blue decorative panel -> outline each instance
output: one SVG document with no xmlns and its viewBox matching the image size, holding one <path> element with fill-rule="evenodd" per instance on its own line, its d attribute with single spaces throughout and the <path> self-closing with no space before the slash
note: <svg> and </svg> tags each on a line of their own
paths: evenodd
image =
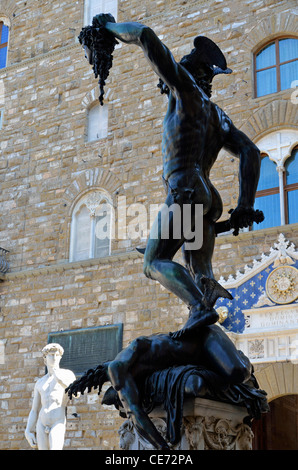
<svg viewBox="0 0 298 470">
<path fill-rule="evenodd" d="M 293 245 L 289 246 L 289 242 L 287 242 L 282 234 L 279 236 L 279 242 L 267 257 L 263 255 L 264 261 L 256 262 L 255 268 L 248 268 L 251 272 L 251 276 L 238 273 L 238 278 L 226 281 L 220 278 L 219 282 L 233 295 L 233 300 L 219 298 L 214 308 L 227 307 L 228 311 L 228 318 L 221 324 L 228 330 L 235 333 L 243 333 L 245 326 L 245 316 L 243 311 L 255 308 L 261 309 L 282 304 L 290 304 L 291 301 L 287 302 L 287 297 L 282 296 L 275 302 L 270 295 L 270 299 L 266 290 L 266 285 L 268 278 L 273 271 L 276 271 L 276 278 L 275 283 L 280 282 L 284 282 L 289 283 L 289 291 L 293 297 L 293 302 L 297 300 L 297 272 L 294 268 L 298 269 L 298 253 L 294 249 Z M 288 278 L 284 280 L 282 278 L 283 269 L 291 272 L 291 268 L 293 273 L 293 287 Z M 277 275 L 277 265 L 280 270 Z M 272 260 L 271 264 L 268 261 Z M 264 264 L 264 269 L 261 268 Z"/>
</svg>

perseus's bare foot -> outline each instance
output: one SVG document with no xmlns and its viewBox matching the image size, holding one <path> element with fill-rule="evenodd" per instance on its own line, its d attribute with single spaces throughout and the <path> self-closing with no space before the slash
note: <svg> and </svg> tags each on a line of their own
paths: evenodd
<svg viewBox="0 0 298 470">
<path fill-rule="evenodd" d="M 206 309 L 201 306 L 198 308 L 193 308 L 190 313 L 190 316 L 186 323 L 182 329 L 170 334 L 171 338 L 177 340 L 187 335 L 187 336 L 191 334 L 199 328 L 210 325 L 215 323 L 219 320 L 219 316 L 217 312 L 213 309 Z"/>
<path fill-rule="evenodd" d="M 227 298 L 231 300 L 233 299 L 233 296 L 213 278 L 209 278 L 205 276 L 201 276 L 201 281 L 203 288 L 204 294 L 202 300 L 203 305 L 207 308 L 212 309 L 214 306 L 218 298 L 222 297 L 223 298 Z"/>
</svg>

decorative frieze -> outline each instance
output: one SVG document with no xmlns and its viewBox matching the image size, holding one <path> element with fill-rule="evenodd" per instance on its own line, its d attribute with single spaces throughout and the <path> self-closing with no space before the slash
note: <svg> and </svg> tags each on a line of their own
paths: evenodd
<svg viewBox="0 0 298 470">
<path fill-rule="evenodd" d="M 227 404 L 213 401 L 205 399 L 197 398 L 190 404 L 186 405 L 184 415 L 180 442 L 171 448 L 174 450 L 251 450 L 253 434 L 250 427 L 243 421 L 247 413 L 245 409 Z M 120 439 L 120 448 L 123 450 L 154 450 L 154 447 L 141 436 L 130 420 L 126 420 L 121 426 L 118 432 Z M 167 426 L 163 410 L 159 409 L 154 411 L 154 415 L 151 419 L 160 434 L 166 439 Z"/>
<path fill-rule="evenodd" d="M 277 362 L 281 362 L 288 361 L 293 363 L 297 363 L 298 357 L 298 328 L 292 332 L 286 331 L 263 333 L 233 335 L 229 335 L 234 342 L 237 348 L 244 352 L 250 359 L 252 363 Z"/>
</svg>

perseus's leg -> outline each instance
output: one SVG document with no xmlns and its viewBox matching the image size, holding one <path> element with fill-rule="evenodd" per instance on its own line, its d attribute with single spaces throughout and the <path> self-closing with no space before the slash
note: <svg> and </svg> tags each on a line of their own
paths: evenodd
<svg viewBox="0 0 298 470">
<path fill-rule="evenodd" d="M 200 308 L 202 304 L 203 293 L 192 277 L 189 271 L 183 266 L 172 259 L 186 240 L 183 235 L 182 224 L 184 213 L 183 205 L 175 204 L 174 198 L 169 194 L 163 207 L 156 219 L 151 230 L 144 257 L 144 273 L 149 278 L 158 281 L 168 290 L 177 296 L 188 306 L 190 310 L 195 310 Z M 209 312 L 208 314 L 207 324 L 216 321 Z M 192 220 L 193 226 L 200 221 Z M 164 226 L 168 227 L 168 232 L 163 231 Z M 180 234 L 177 229 L 178 223 L 179 225 Z M 202 319 L 202 324 L 206 321 Z"/>
<path fill-rule="evenodd" d="M 204 287 L 201 281 L 204 276 L 208 278 L 214 279 L 212 264 L 212 259 L 214 248 L 215 242 L 215 238 L 214 223 L 210 220 L 208 216 L 203 217 L 203 243 L 202 247 L 198 250 L 192 250 L 186 249 L 184 244 L 182 248 L 185 264 L 187 268 L 195 282 L 202 292 L 204 291 Z"/>
<path fill-rule="evenodd" d="M 183 246 L 184 259 L 187 269 L 195 283 L 203 294 L 202 300 L 203 308 L 201 311 L 190 311 L 189 319 L 181 330 L 173 334 L 173 339 L 178 339 L 185 334 L 190 332 L 202 325 L 202 311 L 209 310 L 214 313 L 215 311 L 214 319 L 218 315 L 213 308 L 218 297 L 223 297 L 232 299 L 232 295 L 215 280 L 212 267 L 212 259 L 215 242 L 215 220 L 220 216 L 222 209 L 221 200 L 216 190 L 211 186 L 211 190 L 213 201 L 213 205 L 210 210 L 203 218 L 203 243 L 200 249 L 196 250 L 188 249 L 186 245 Z M 205 322 L 205 325 L 212 324 L 212 322 Z M 213 323 L 217 321 L 217 317 Z"/>
<path fill-rule="evenodd" d="M 215 243 L 215 224 L 222 214 L 223 206 L 221 198 L 217 190 L 209 180 L 208 185 L 212 198 L 212 203 L 210 208 L 203 218 L 203 242 L 201 248 L 197 250 L 186 249 L 185 244 L 182 249 L 186 266 L 199 288 L 204 292 L 204 285 L 202 285 L 202 278 L 206 277 L 214 280 L 214 276 L 212 266 L 212 259 Z"/>
</svg>

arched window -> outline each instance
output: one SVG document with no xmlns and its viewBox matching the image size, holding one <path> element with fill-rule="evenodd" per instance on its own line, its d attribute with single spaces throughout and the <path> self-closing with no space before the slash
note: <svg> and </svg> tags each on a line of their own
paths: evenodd
<svg viewBox="0 0 298 470">
<path fill-rule="evenodd" d="M 277 39 L 267 45 L 255 54 L 254 59 L 255 81 L 255 97 L 262 96 L 290 88 L 293 81 L 297 80 L 298 74 L 298 38 L 283 38 L 281 39 Z"/>
<path fill-rule="evenodd" d="M 285 164 L 284 181 L 285 198 L 286 202 L 287 209 L 286 216 L 286 223 L 298 223 L 298 147 L 292 151 L 291 156 L 287 160 Z"/>
<path fill-rule="evenodd" d="M 295 147 L 291 152 L 290 156 L 286 159 L 283 165 L 278 165 L 279 162 L 272 161 L 267 155 L 262 155 L 260 178 L 255 203 L 255 209 L 259 209 L 263 211 L 265 215 L 265 221 L 258 225 L 256 223 L 253 228 L 255 230 L 287 224 L 298 223 L 298 217 L 298 147 Z"/>
<path fill-rule="evenodd" d="M 118 0 L 85 0 L 84 13 L 84 25 L 92 25 L 92 20 L 94 16 L 100 13 L 111 13 L 114 17 L 117 22 L 118 4 Z"/>
<path fill-rule="evenodd" d="M 279 185 L 279 178 L 275 163 L 269 159 L 268 155 L 262 154 L 260 177 L 255 203 L 255 209 L 262 210 L 265 215 L 265 219 L 261 224 L 257 225 L 255 223 L 254 229 L 267 228 L 280 225 L 281 220 L 280 215 L 280 208 Z"/>
<path fill-rule="evenodd" d="M 1 21 L 0 22 L 0 69 L 5 68 L 7 64 L 8 43 L 9 35 L 9 26 L 3 23 L 5 22 Z"/>
<path fill-rule="evenodd" d="M 71 226 L 70 249 L 70 261 L 76 261 L 94 258 L 101 258 L 109 255 L 111 251 L 112 228 L 113 220 L 113 207 L 110 198 L 103 192 L 98 190 L 88 193 L 79 200 L 73 209 Z"/>
<path fill-rule="evenodd" d="M 88 109 L 87 118 L 87 141 L 89 142 L 107 137 L 108 133 L 108 107 L 105 103 L 102 107 L 98 102 L 92 106 Z"/>
</svg>

